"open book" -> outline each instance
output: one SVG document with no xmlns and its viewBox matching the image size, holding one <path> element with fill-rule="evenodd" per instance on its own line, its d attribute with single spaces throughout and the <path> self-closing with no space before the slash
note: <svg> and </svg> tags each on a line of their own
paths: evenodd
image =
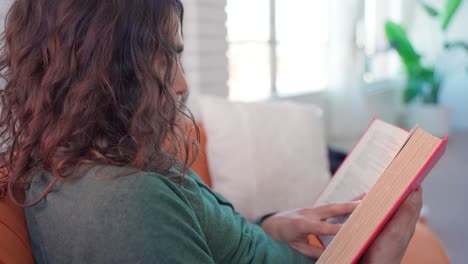
<svg viewBox="0 0 468 264">
<path fill-rule="evenodd" d="M 317 263 L 356 263 L 365 250 L 409 193 L 420 185 L 422 181 L 445 151 L 447 137 L 440 139 L 431 135 L 418 127 L 409 132 L 375 118 L 366 131 L 334 175 L 332 179 L 316 201 L 315 206 L 339 202 L 347 202 L 362 194 L 367 193 L 353 213 L 348 217 L 336 218 L 332 221 L 345 223 L 339 232 L 335 237 L 323 236 L 319 238 L 326 249 Z"/>
</svg>

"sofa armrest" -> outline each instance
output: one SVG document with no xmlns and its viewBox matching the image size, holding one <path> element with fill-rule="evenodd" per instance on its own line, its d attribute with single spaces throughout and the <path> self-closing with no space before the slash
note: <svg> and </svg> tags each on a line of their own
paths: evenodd
<svg viewBox="0 0 468 264">
<path fill-rule="evenodd" d="M 435 234 L 423 223 L 419 222 L 416 227 L 415 233 L 409 245 L 401 264 L 450 264 L 451 262 L 444 248 L 439 240 Z M 319 240 L 316 236 L 309 236 L 309 244 L 318 247 L 323 248 Z"/>
</svg>

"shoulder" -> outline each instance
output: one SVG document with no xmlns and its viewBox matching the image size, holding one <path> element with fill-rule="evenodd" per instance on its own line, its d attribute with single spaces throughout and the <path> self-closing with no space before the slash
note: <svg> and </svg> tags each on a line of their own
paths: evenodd
<svg viewBox="0 0 468 264">
<path fill-rule="evenodd" d="M 127 208 L 134 210 L 138 209 L 145 210 L 151 209 L 155 210 L 160 208 L 168 212 L 167 207 L 174 209 L 182 207 L 188 211 L 194 212 L 193 203 L 198 204 L 202 199 L 199 184 L 193 175 L 184 176 L 175 174 L 170 176 L 163 175 L 153 172 L 140 171 L 130 168 L 125 168 L 110 166 L 101 166 L 91 169 L 80 179 L 64 184 L 62 192 L 79 193 L 79 196 L 89 195 L 94 196 L 94 200 L 101 201 L 109 208 L 119 207 L 120 209 Z"/>
<path fill-rule="evenodd" d="M 34 207 L 37 211 L 57 212 L 67 210 L 83 211 L 101 214 L 105 212 L 109 214 L 120 214 L 124 212 L 128 215 L 137 215 L 146 212 L 159 212 L 158 216 L 163 217 L 165 212 L 174 212 L 174 210 L 182 210 L 196 218 L 196 207 L 202 206 L 203 200 L 200 184 L 195 175 L 177 176 L 182 179 L 171 179 L 163 175 L 152 172 L 139 171 L 134 169 L 111 166 L 96 166 L 89 169 L 79 177 L 68 181 L 58 181 L 44 200 Z M 42 171 L 32 176 L 30 187 L 26 192 L 28 202 L 32 201 L 39 197 L 49 184 L 53 181 L 54 177 L 49 173 Z"/>
<path fill-rule="evenodd" d="M 182 256 L 167 254 L 167 246 L 183 246 L 192 250 L 191 254 L 201 259 L 209 259 L 210 252 L 205 240 L 197 211 L 193 204 L 200 200 L 197 181 L 191 177 L 187 177 L 182 185 L 157 173 L 127 170 L 122 168 L 107 166 L 88 170 L 83 176 L 71 181 L 58 183 L 40 204 L 27 209 L 29 226 L 34 231 L 32 237 L 33 241 L 42 240 L 41 246 L 55 244 L 71 248 L 83 256 L 94 252 L 92 247 L 102 248 L 102 252 L 95 258 L 96 262 L 101 257 L 118 261 L 127 260 L 142 260 L 152 262 L 156 260 L 178 258 Z M 28 195 L 37 195 L 51 178 L 51 175 L 39 174 L 32 182 Z M 75 239 L 64 238 L 59 239 L 64 233 Z M 93 241 L 89 247 L 82 241 Z M 53 249 L 46 254 L 53 258 Z M 50 222 L 58 223 L 50 229 Z"/>
</svg>

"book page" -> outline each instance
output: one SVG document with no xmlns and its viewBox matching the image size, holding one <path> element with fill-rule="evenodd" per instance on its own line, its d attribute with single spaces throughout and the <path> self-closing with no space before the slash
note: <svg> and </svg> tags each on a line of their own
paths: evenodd
<svg viewBox="0 0 468 264">
<path fill-rule="evenodd" d="M 333 203 L 348 202 L 360 195 L 368 192 L 377 180 L 384 172 L 403 147 L 413 131 L 409 133 L 402 129 L 377 119 L 376 118 L 335 174 L 326 188 L 317 200 L 313 207 Z M 337 223 L 343 223 L 347 220 L 348 216 L 336 217 L 328 220 L 328 222 Z M 321 241 L 326 247 L 331 241 L 334 236 L 320 236 Z"/>
<path fill-rule="evenodd" d="M 318 206 L 331 203 L 342 202 L 347 202 L 368 191 L 396 156 L 406 142 L 410 133 L 402 129 L 377 119 L 376 118 L 335 174 L 329 184 L 317 200 L 314 206 Z"/>
</svg>

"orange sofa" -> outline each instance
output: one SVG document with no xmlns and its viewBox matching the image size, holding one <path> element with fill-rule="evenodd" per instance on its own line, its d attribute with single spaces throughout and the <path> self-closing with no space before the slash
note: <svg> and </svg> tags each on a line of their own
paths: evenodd
<svg viewBox="0 0 468 264">
<path fill-rule="evenodd" d="M 24 216 L 24 210 L 18 207 L 11 202 L 8 197 L 0 201 L 0 264 L 30 264 L 34 263 L 31 251 L 27 229 Z M 442 245 L 436 236 L 430 230 L 426 225 L 421 223 L 417 225 L 416 232 L 410 244 L 407 252 L 402 263 L 407 264 L 444 264 L 451 263 Z M 207 136 L 202 127 L 200 127 L 201 131 L 201 149 L 200 154 L 192 168 L 211 187 L 211 178 L 209 172 L 206 154 L 206 148 Z"/>
<path fill-rule="evenodd" d="M 0 263 L 9 264 L 30 264 L 34 263 L 29 241 L 28 233 L 25 221 L 23 208 L 17 207 L 8 197 L 0 201 Z"/>
</svg>

